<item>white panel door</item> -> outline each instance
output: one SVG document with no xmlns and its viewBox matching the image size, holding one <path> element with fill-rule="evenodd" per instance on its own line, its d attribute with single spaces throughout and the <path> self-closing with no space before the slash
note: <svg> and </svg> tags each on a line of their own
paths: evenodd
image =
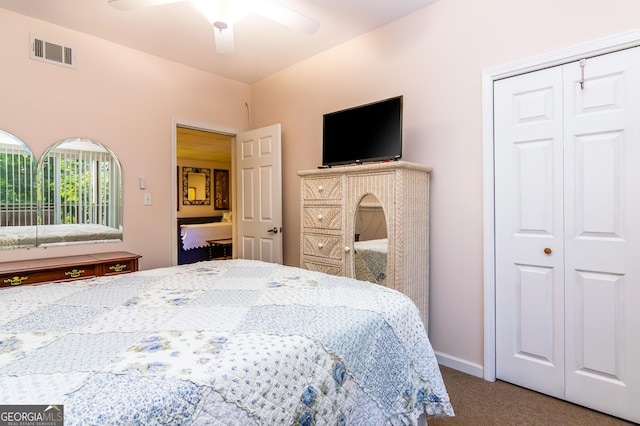
<svg viewBox="0 0 640 426">
<path fill-rule="evenodd" d="M 494 88 L 495 106 L 495 134 L 496 310 L 496 371 L 497 378 L 561 398 L 564 394 L 564 302 L 563 227 L 562 139 L 563 135 L 562 106 L 562 69 L 548 69 L 532 74 L 528 74 L 496 82 Z"/>
<path fill-rule="evenodd" d="M 496 370 L 498 378 L 636 422 L 640 422 L 640 340 L 637 329 L 640 325 L 640 144 L 640 47 L 586 60 L 583 66 L 577 62 L 496 82 L 494 87 L 495 105 L 496 317 Z"/>
<path fill-rule="evenodd" d="M 269 126 L 236 135 L 237 165 L 237 184 L 239 196 L 239 214 L 233 219 L 237 221 L 238 237 L 236 250 L 239 258 L 262 260 L 268 262 L 281 264 L 283 260 L 282 227 L 282 185 L 281 162 L 281 128 L 279 124 Z"/>
<path fill-rule="evenodd" d="M 565 303 L 566 365 L 566 399 L 570 401 L 640 423 L 640 118 L 640 47 L 586 60 L 584 70 L 584 85 L 582 69 L 577 63 L 564 66 L 565 110 Z"/>
</svg>

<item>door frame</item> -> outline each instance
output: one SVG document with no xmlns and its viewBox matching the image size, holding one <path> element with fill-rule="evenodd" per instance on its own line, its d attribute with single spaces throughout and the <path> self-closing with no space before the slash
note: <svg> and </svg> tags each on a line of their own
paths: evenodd
<svg viewBox="0 0 640 426">
<path fill-rule="evenodd" d="M 640 46 L 640 30 L 630 32 L 608 37 L 584 44 L 560 50 L 482 71 L 482 112 L 483 192 L 483 231 L 484 303 L 484 356 L 483 375 L 485 380 L 496 381 L 496 349 L 495 256 L 495 213 L 494 174 L 495 170 L 494 159 L 494 108 L 493 87 L 494 81 L 542 69 L 621 50 L 628 48 Z"/>
<path fill-rule="evenodd" d="M 177 265 L 178 259 L 178 254 L 177 249 L 178 245 L 177 232 L 178 232 L 177 225 L 178 191 L 177 186 L 178 182 L 177 177 L 177 127 L 186 127 L 198 130 L 228 135 L 233 137 L 231 149 L 232 151 L 232 158 L 231 163 L 234 170 L 236 161 L 235 154 L 236 141 L 235 136 L 243 131 L 237 129 L 227 128 L 215 125 L 176 118 L 172 118 L 171 123 L 171 201 L 172 210 L 171 217 L 171 244 L 172 248 L 171 253 L 171 265 Z M 231 210 L 236 211 L 236 197 L 232 195 L 231 200 Z M 235 194 L 235 179 L 231 179 L 231 186 L 230 190 L 231 194 Z M 234 224 L 232 237 L 235 237 L 235 226 Z"/>
</svg>

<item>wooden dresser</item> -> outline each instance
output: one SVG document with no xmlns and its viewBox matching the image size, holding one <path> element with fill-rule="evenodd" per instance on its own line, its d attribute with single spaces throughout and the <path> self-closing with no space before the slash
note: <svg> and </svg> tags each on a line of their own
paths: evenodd
<svg viewBox="0 0 640 426">
<path fill-rule="evenodd" d="M 111 252 L 29 260 L 6 262 L 0 263 L 0 287 L 9 287 L 23 285 L 39 284 L 48 282 L 67 281 L 110 275 L 134 272 L 138 270 L 138 259 L 142 256 L 124 251 Z"/>
<path fill-rule="evenodd" d="M 423 165 L 400 161 L 342 166 L 325 169 L 300 171 L 302 207 L 301 212 L 301 267 L 310 270 L 356 278 L 354 264 L 355 260 L 356 216 L 360 203 L 366 195 L 371 194 L 378 199 L 385 216 L 388 239 L 385 285 L 407 294 L 420 309 L 425 327 L 428 323 L 429 253 L 428 243 L 429 235 L 429 184 L 431 168 Z"/>
</svg>

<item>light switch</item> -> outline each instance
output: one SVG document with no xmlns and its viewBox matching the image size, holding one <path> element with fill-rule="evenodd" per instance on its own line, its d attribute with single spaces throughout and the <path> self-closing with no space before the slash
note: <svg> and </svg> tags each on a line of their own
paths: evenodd
<svg viewBox="0 0 640 426">
<path fill-rule="evenodd" d="M 145 193 L 144 196 L 144 204 L 145 206 L 149 206 L 152 205 L 152 198 L 151 193 Z"/>
<path fill-rule="evenodd" d="M 146 189 L 146 179 L 143 177 L 139 177 L 139 189 Z"/>
</svg>

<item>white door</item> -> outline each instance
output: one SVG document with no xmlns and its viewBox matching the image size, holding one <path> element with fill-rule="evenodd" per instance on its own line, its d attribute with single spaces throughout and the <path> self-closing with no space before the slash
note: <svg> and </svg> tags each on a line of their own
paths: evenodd
<svg viewBox="0 0 640 426">
<path fill-rule="evenodd" d="M 640 319 L 640 198 L 640 50 L 636 48 L 586 60 L 583 68 L 579 62 L 495 82 L 496 308 L 496 371 L 499 378 L 636 422 L 640 421 L 640 341 L 637 330 Z"/>
<path fill-rule="evenodd" d="M 586 60 L 584 90 L 580 88 L 581 72 L 579 65 L 567 66 L 565 72 L 565 267 L 566 399 L 640 423 L 640 158 L 640 47 Z"/>
<path fill-rule="evenodd" d="M 495 111 L 495 165 L 496 294 L 496 373 L 498 378 L 560 398 L 564 397 L 564 322 L 563 208 L 562 69 L 554 68 L 496 82 L 494 87 Z"/>
<path fill-rule="evenodd" d="M 282 184 L 281 161 L 281 130 L 280 123 L 236 135 L 236 178 L 238 194 L 238 212 L 236 216 L 238 237 L 233 248 L 239 258 L 261 260 L 273 263 L 283 263 L 282 222 Z"/>
</svg>

